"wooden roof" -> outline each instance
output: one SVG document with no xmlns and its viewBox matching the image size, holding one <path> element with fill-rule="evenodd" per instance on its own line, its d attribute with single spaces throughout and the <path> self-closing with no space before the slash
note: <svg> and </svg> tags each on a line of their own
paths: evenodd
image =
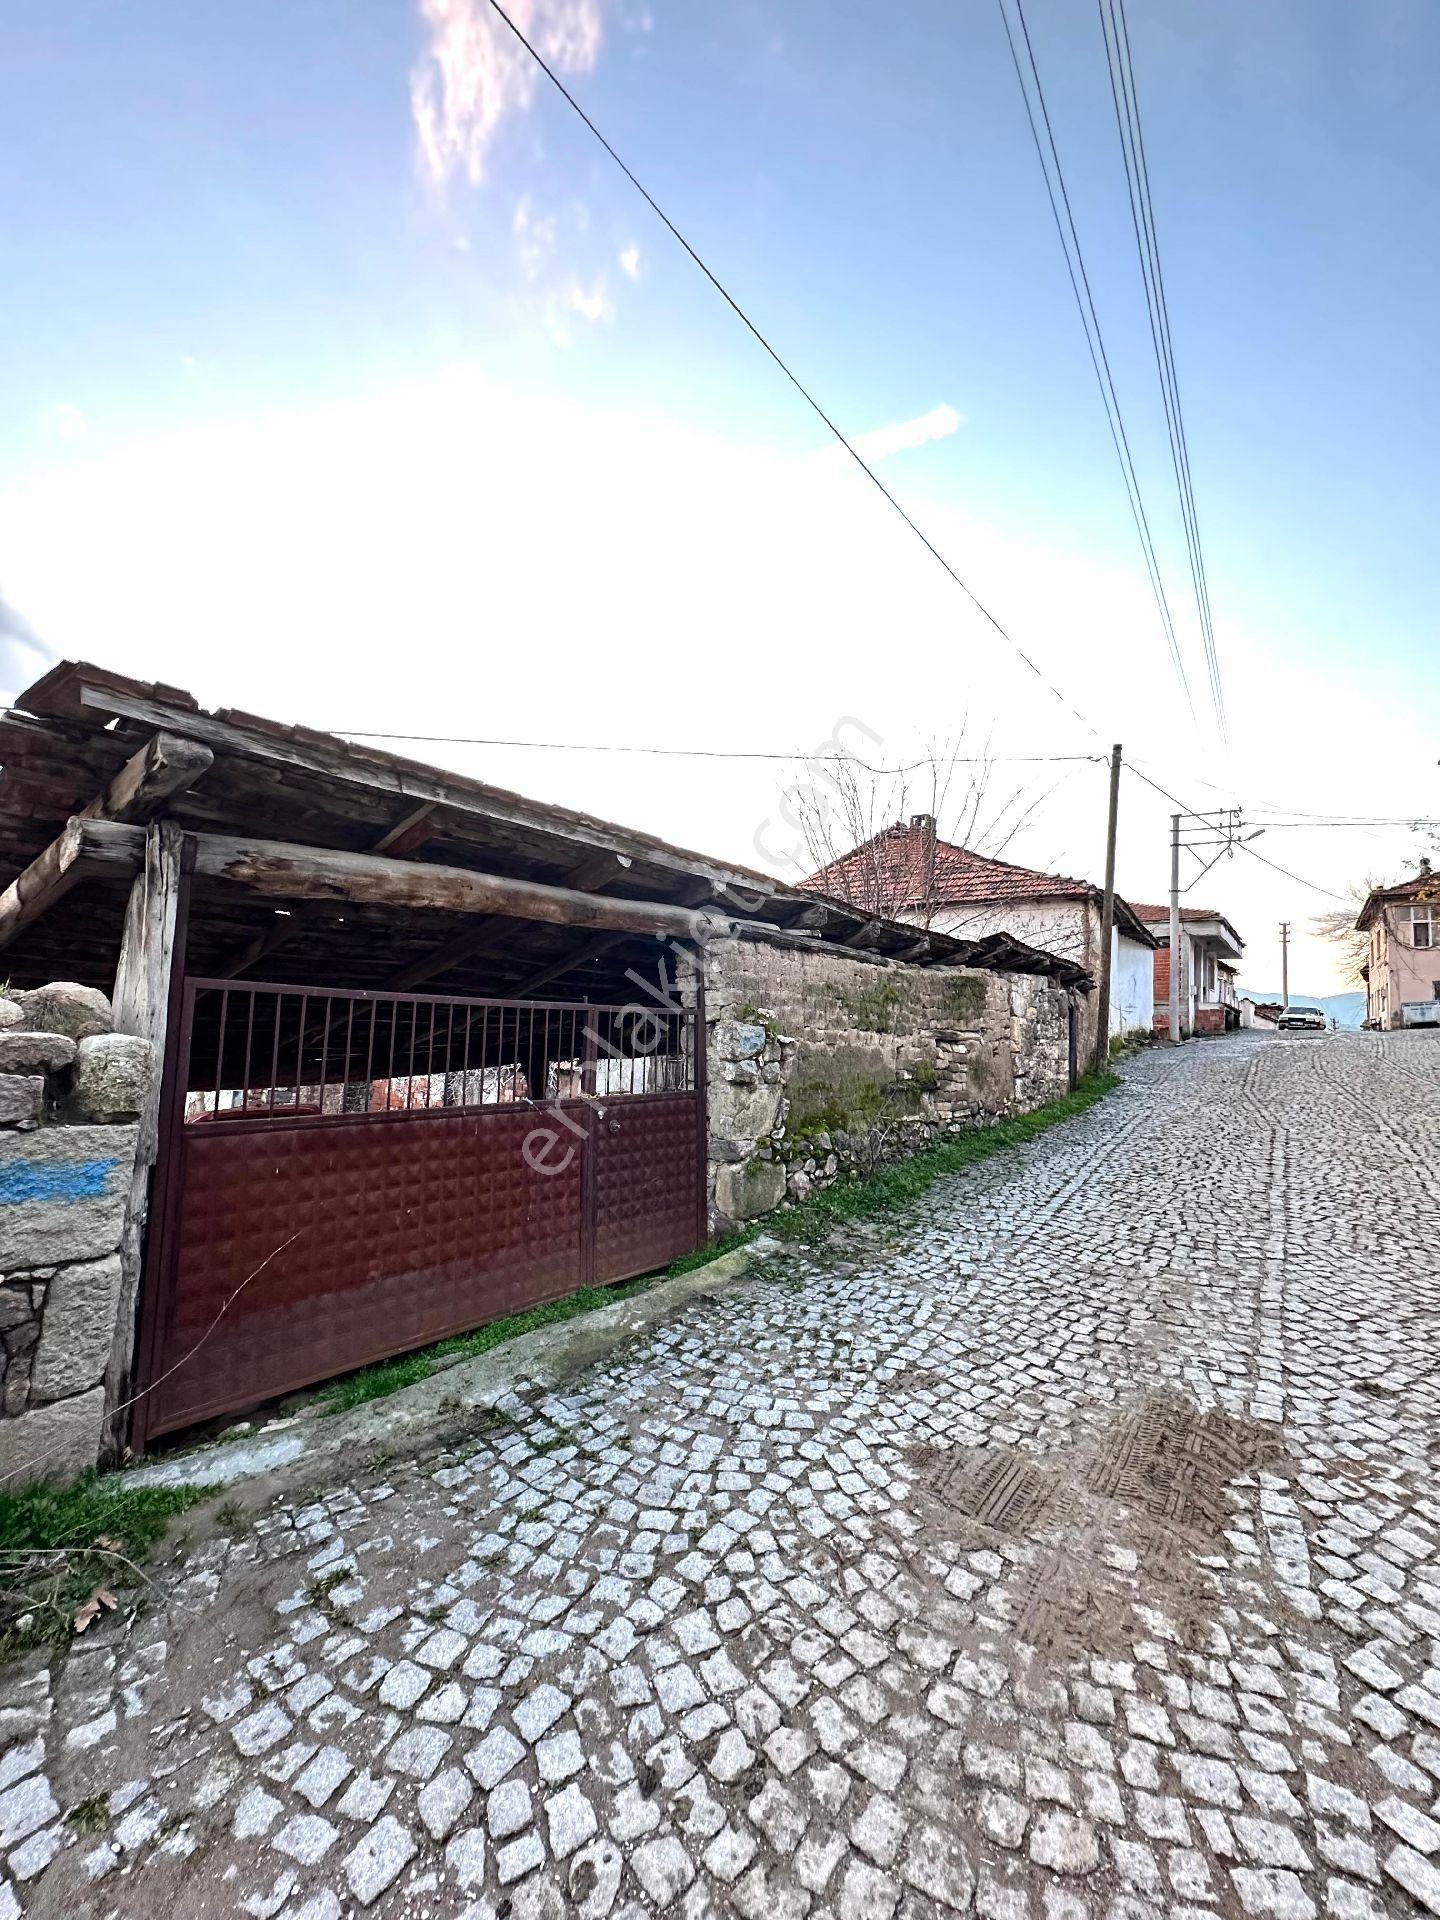
<svg viewBox="0 0 1440 1920">
<path fill-rule="evenodd" d="M 1004 957 L 977 960 L 979 944 L 880 919 L 754 871 L 670 845 L 659 838 L 334 736 L 231 709 L 205 712 L 184 689 L 137 681 L 85 663 L 62 662 L 22 695 L 0 721 L 0 862 L 6 883 L 40 853 L 158 730 L 204 743 L 215 756 L 202 778 L 167 801 L 165 813 L 190 829 L 396 857 L 686 907 L 709 901 L 763 935 L 783 930 L 877 955 L 931 963 L 998 965 L 1087 983 L 1079 969 L 1011 942 Z M 288 914 L 235 889 L 196 881 L 188 969 L 193 974 L 229 973 L 251 948 L 266 947 L 238 969 L 240 975 L 371 988 L 399 984 L 444 948 L 467 942 L 469 950 L 444 969 L 445 991 L 525 992 L 538 972 L 580 958 L 553 991 L 577 995 L 598 990 L 656 947 L 646 936 L 607 937 L 526 920 L 481 924 L 473 916 L 308 903 Z M 23 931 L 0 964 L 18 984 L 69 976 L 109 988 L 118 953 L 125 885 L 87 880 Z"/>
</svg>

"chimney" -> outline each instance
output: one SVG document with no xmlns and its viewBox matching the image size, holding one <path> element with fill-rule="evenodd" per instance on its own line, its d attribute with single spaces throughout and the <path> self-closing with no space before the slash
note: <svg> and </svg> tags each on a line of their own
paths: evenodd
<svg viewBox="0 0 1440 1920">
<path fill-rule="evenodd" d="M 912 815 L 910 821 L 911 829 L 920 831 L 933 838 L 936 830 L 935 818 L 932 814 L 921 813 Z"/>
<path fill-rule="evenodd" d="M 1421 877 L 1430 877 L 1432 873 L 1432 863 L 1428 856 L 1422 856 L 1419 861 L 1419 873 Z"/>
</svg>

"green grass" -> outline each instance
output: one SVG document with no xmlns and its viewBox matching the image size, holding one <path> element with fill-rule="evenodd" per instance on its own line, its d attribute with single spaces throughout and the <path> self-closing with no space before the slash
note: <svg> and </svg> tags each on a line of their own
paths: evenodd
<svg viewBox="0 0 1440 1920">
<path fill-rule="evenodd" d="M 561 1323 L 644 1290 L 653 1283 L 649 1276 L 611 1287 L 588 1287 L 440 1342 L 422 1350 L 356 1372 L 325 1387 L 320 1396 L 325 1414 L 334 1414 L 386 1396 L 433 1375 L 438 1360 L 475 1358 L 524 1334 Z"/>
<path fill-rule="evenodd" d="M 141 1577 L 127 1562 L 140 1566 L 172 1517 L 206 1495 L 195 1487 L 133 1488 L 91 1472 L 66 1488 L 40 1484 L 0 1495 L 0 1659 L 8 1659 L 31 1646 L 70 1639 L 74 1612 L 98 1586 L 118 1592 L 139 1584 Z M 118 1543 L 112 1551 L 95 1548 L 101 1537 Z"/>
<path fill-rule="evenodd" d="M 917 1200 L 937 1179 L 1024 1144 L 1049 1128 L 1088 1109 L 1120 1082 L 1113 1073 L 1082 1078 L 1075 1091 L 1024 1116 L 960 1133 L 862 1179 L 845 1179 L 791 1207 L 674 1260 L 661 1276 L 646 1276 L 612 1287 L 588 1287 L 405 1356 L 361 1370 L 326 1387 L 319 1397 L 328 1415 L 384 1397 L 432 1375 L 439 1359 L 477 1357 L 523 1334 L 563 1322 L 648 1289 L 658 1279 L 679 1277 L 742 1247 L 763 1234 L 789 1241 L 821 1241 L 833 1226 L 845 1221 L 877 1217 Z"/>
<path fill-rule="evenodd" d="M 793 1208 L 767 1217 L 756 1229 L 784 1240 L 820 1240 L 835 1224 L 878 1217 L 917 1201 L 938 1179 L 984 1161 L 998 1153 L 1023 1145 L 1053 1126 L 1083 1113 L 1120 1083 L 1116 1074 L 1085 1075 L 1072 1093 L 1013 1119 L 972 1129 L 941 1140 L 930 1147 L 863 1178 L 842 1180 L 813 1194 Z"/>
</svg>

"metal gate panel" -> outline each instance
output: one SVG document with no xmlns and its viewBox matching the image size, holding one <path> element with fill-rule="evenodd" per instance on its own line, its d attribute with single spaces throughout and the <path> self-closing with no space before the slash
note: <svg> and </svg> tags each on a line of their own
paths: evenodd
<svg viewBox="0 0 1440 1920">
<path fill-rule="evenodd" d="M 697 1245 L 697 1182 L 700 1178 L 701 1146 L 693 1093 L 651 1096 L 612 1104 L 594 1118 L 591 1134 L 594 1159 L 594 1270 L 597 1283 L 614 1282 L 659 1268 Z"/>
<path fill-rule="evenodd" d="M 703 1012 L 547 1003 L 481 1001 L 190 980 L 166 1073 L 166 1121 L 141 1307 L 131 1445 L 459 1333 L 595 1281 L 603 1284 L 652 1270 L 698 1245 L 705 1235 Z"/>
<path fill-rule="evenodd" d="M 364 1125 L 190 1127 L 184 1133 L 173 1313 L 163 1344 L 168 1354 L 193 1356 L 156 1390 L 148 1428 L 159 1433 L 385 1358 L 559 1295 L 578 1285 L 582 1224 L 580 1161 L 546 1176 L 527 1165 L 523 1143 L 535 1124 L 533 1113 L 514 1107 L 484 1114 L 428 1115 Z"/>
</svg>

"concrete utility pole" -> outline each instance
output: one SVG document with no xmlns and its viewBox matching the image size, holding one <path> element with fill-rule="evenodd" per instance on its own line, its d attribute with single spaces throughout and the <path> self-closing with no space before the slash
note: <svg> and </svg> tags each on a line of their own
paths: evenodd
<svg viewBox="0 0 1440 1920">
<path fill-rule="evenodd" d="M 1290 923 L 1284 921 L 1280 926 L 1280 932 L 1282 956 L 1282 1006 L 1287 1009 L 1290 1005 L 1288 981 L 1288 951 L 1290 935 Z"/>
<path fill-rule="evenodd" d="M 1180 899 L 1180 834 L 1182 815 L 1172 815 L 1171 880 L 1169 930 L 1169 972 L 1168 1039 L 1171 1045 L 1182 1044 L 1181 1021 L 1181 969 L 1182 965 Z"/>
<path fill-rule="evenodd" d="M 1099 1003 L 1093 1067 L 1095 1072 L 1104 1072 L 1108 1065 L 1110 1030 L 1110 1007 L 1112 988 L 1112 958 L 1118 813 L 1122 747 L 1118 743 L 1113 746 L 1111 758 L 1105 873 L 1102 907 L 1099 974 Z"/>
</svg>

